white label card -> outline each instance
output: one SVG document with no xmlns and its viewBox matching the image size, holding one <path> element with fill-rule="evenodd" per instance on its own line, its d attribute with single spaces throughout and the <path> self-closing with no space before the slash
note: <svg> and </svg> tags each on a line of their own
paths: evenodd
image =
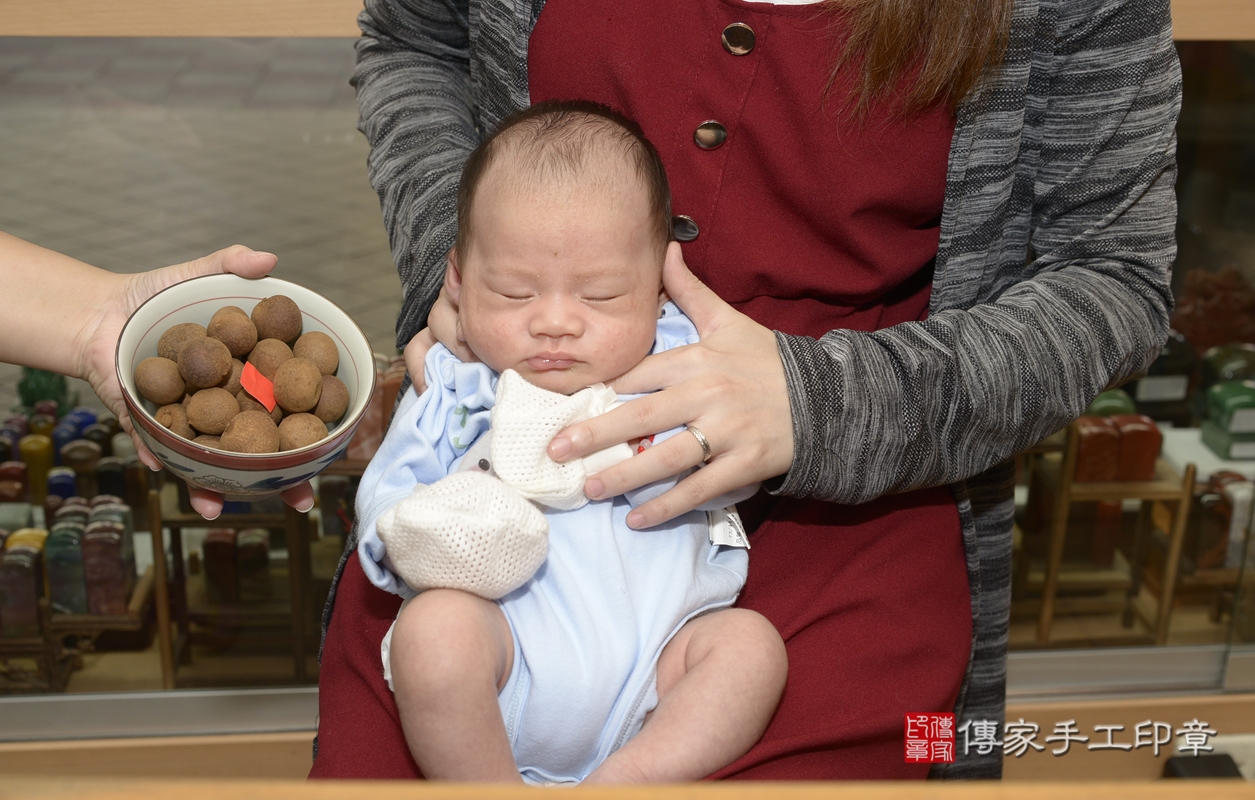
<svg viewBox="0 0 1255 800">
<path fill-rule="evenodd" d="M 1231 445 L 1229 459 L 1244 459 L 1255 458 L 1255 442 L 1236 442 Z"/>
<path fill-rule="evenodd" d="M 1235 409 L 1231 415 L 1228 429 L 1230 433 L 1248 433 L 1255 432 L 1255 408 Z"/>
<path fill-rule="evenodd" d="M 1188 375 L 1167 375 L 1165 376 L 1151 376 L 1140 379 L 1137 383 L 1135 398 L 1136 402 L 1154 402 L 1179 401 L 1186 398 L 1188 390 Z"/>
<path fill-rule="evenodd" d="M 723 509 L 707 511 L 710 530 L 710 543 L 717 545 L 750 549 L 750 544 L 739 515 L 734 505 Z"/>
</svg>

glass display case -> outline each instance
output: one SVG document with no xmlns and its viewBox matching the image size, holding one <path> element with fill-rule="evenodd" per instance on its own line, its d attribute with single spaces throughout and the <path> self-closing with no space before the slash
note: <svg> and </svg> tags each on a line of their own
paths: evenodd
<svg viewBox="0 0 1255 800">
<path fill-rule="evenodd" d="M 1085 420 L 1019 456 L 1009 692 L 1013 699 L 1078 693 L 1255 690 L 1255 512 L 1255 132 L 1255 42 L 1179 41 L 1186 96 L 1178 130 L 1179 255 L 1174 275 L 1178 328 L 1147 376 L 1102 399 Z M 142 38 L 2 37 L 0 47 L 0 229 L 115 271 L 134 272 L 194 258 L 237 241 L 280 255 L 277 275 L 307 285 L 348 310 L 370 338 L 393 393 L 399 380 L 393 329 L 401 294 L 375 196 L 366 179 L 366 147 L 348 79 L 354 59 L 351 21 L 332 38 Z M 182 483 L 136 473 L 132 459 L 98 445 L 57 464 L 65 445 L 92 441 L 83 425 L 56 433 L 68 409 L 102 410 L 84 385 L 71 382 L 59 409 L 24 408 L 28 430 L 43 425 L 54 455 L 38 500 L 29 494 L 31 477 L 0 474 L 0 608 L 0 739 L 313 729 L 319 617 L 352 520 L 354 489 L 369 448 L 319 477 L 317 509 L 306 518 L 273 501 L 231 508 L 211 524 L 192 513 Z M 67 502 L 88 479 L 119 488 L 131 517 L 93 529 Z M 0 412 L 22 406 L 20 371 L 0 364 Z M 23 459 L 22 436 L 0 436 L 1 461 L 42 462 L 34 449 Z M 373 435 L 377 444 L 392 397 L 381 397 Z M 228 26 L 200 30 L 230 36 L 247 33 Z M 25 499 L 7 497 L 24 480 Z"/>
</svg>

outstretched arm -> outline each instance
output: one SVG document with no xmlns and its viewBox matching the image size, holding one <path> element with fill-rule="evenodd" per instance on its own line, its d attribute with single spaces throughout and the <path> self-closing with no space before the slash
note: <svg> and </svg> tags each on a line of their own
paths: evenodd
<svg viewBox="0 0 1255 800">
<path fill-rule="evenodd" d="M 0 232 L 0 272 L 8 286 L 21 288 L 10 295 L 4 314 L 0 316 L 0 360 L 72 376 L 87 381 L 135 442 L 140 459 L 154 471 L 162 467 L 134 433 L 116 375 L 115 348 L 122 328 L 132 312 L 148 298 L 170 285 L 202 275 L 229 272 L 246 277 L 260 277 L 272 271 L 277 257 L 236 245 L 196 260 L 161 269 L 128 275 L 112 273 Z M 196 511 L 211 520 L 221 514 L 222 496 L 191 486 L 191 500 Z M 312 490 L 307 482 L 282 493 L 286 502 L 301 511 L 313 506 Z"/>
</svg>

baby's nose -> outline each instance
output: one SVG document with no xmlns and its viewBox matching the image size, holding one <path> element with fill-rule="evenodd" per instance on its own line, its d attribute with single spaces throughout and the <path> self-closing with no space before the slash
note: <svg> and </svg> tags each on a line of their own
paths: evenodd
<svg viewBox="0 0 1255 800">
<path fill-rule="evenodd" d="M 582 307 L 576 298 L 555 297 L 543 299 L 534 306 L 531 328 L 532 335 L 556 338 L 582 335 L 584 328 Z"/>
</svg>

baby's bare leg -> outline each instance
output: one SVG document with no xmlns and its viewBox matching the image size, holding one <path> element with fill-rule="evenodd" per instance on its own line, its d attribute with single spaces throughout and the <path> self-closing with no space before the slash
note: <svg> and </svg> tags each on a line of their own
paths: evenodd
<svg viewBox="0 0 1255 800">
<path fill-rule="evenodd" d="M 587 780 L 596 783 L 628 783 L 696 780 L 711 774 L 747 752 L 764 732 L 783 691 L 788 664 L 783 643 L 775 628 L 762 616 L 746 609 L 728 609 L 699 617 L 684 625 L 663 650 L 659 660 L 657 683 L 659 702 L 637 735 L 612 755 Z"/>
<path fill-rule="evenodd" d="M 513 643 L 508 623 L 498 604 L 458 590 L 437 589 L 421 593 L 402 610 L 394 629 L 390 654 L 394 690 L 401 722 L 412 755 L 427 779 L 521 783 L 506 734 L 497 698 L 512 669 Z"/>
</svg>

